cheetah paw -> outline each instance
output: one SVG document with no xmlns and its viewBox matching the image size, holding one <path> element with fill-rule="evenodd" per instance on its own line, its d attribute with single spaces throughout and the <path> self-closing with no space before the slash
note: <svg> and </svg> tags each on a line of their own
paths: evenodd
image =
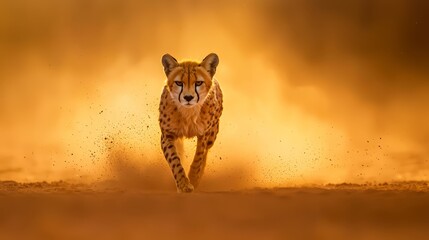
<svg viewBox="0 0 429 240">
<path fill-rule="evenodd" d="M 192 184 L 191 183 L 187 183 L 182 186 L 178 186 L 177 189 L 178 193 L 189 193 L 193 192 L 194 188 Z"/>
</svg>

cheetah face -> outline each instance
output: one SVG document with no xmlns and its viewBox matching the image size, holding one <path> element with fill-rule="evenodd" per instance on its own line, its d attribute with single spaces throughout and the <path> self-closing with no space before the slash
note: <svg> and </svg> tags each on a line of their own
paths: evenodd
<svg viewBox="0 0 429 240">
<path fill-rule="evenodd" d="M 175 58 L 167 54 L 163 56 L 162 61 L 167 78 L 167 84 L 170 95 L 175 103 L 181 106 L 189 108 L 202 104 L 206 98 L 212 85 L 212 79 L 218 63 L 218 58 L 216 54 L 209 54 L 201 63 L 189 61 L 178 63 Z"/>
<path fill-rule="evenodd" d="M 210 89 L 211 83 L 212 85 L 211 79 L 207 80 L 195 73 L 189 73 L 183 72 L 182 74 L 178 74 L 174 80 L 172 84 L 170 84 L 170 94 L 172 98 L 176 101 L 176 103 L 181 105 L 185 107 L 192 107 L 198 104 L 202 104 L 204 101 Z"/>
</svg>

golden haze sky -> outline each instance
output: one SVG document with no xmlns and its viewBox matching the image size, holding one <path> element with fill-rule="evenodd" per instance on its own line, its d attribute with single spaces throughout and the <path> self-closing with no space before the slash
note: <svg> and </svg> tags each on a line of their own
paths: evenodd
<svg viewBox="0 0 429 240">
<path fill-rule="evenodd" d="M 219 137 L 209 157 L 207 175 L 234 179 L 235 174 L 248 185 L 271 186 L 300 183 L 353 182 L 401 180 L 428 180 L 429 166 L 429 81 L 429 2 L 416 0 L 406 1 L 369 0 L 249 1 L 99 1 L 71 0 L 15 1 L 7 0 L 0 3 L 0 178 L 21 180 L 96 179 L 104 178 L 113 154 L 142 168 L 158 164 L 169 175 L 160 150 L 157 117 L 158 99 L 165 79 L 160 60 L 163 53 L 170 53 L 178 59 L 201 59 L 211 52 L 216 52 L 221 59 L 216 74 L 225 94 L 225 107 Z M 190 142 L 187 146 L 189 159 L 194 148 Z"/>
</svg>

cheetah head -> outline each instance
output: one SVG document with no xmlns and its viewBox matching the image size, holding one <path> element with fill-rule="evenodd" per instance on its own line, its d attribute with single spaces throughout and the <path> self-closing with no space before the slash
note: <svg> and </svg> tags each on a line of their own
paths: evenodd
<svg viewBox="0 0 429 240">
<path fill-rule="evenodd" d="M 215 53 L 211 53 L 200 62 L 188 61 L 178 62 L 175 58 L 168 54 L 165 54 L 162 58 L 162 62 L 167 79 L 167 87 L 173 100 L 180 106 L 188 107 L 189 108 L 202 104 L 207 96 L 212 85 L 212 80 L 219 62 L 219 58 Z"/>
</svg>

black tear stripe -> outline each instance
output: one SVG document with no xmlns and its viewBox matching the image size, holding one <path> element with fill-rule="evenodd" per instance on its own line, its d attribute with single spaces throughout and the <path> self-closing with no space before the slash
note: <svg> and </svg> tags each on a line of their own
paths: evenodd
<svg viewBox="0 0 429 240">
<path fill-rule="evenodd" d="M 181 90 L 178 97 L 180 104 L 181 102 L 180 98 L 183 91 L 183 85 L 179 87 L 181 87 Z"/>
<path fill-rule="evenodd" d="M 195 78 L 195 91 L 197 95 L 197 103 L 198 103 L 200 98 L 199 94 L 197 90 L 197 86 L 196 83 L 198 79 L 197 78 L 196 72 L 195 74 L 194 72 Z"/>
</svg>

